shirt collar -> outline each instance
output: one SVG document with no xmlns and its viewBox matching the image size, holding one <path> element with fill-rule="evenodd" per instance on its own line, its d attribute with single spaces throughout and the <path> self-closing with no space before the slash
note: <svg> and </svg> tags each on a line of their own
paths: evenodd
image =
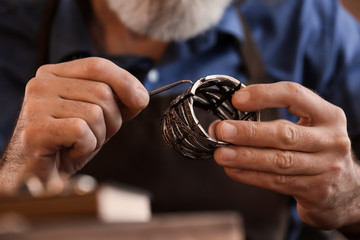
<svg viewBox="0 0 360 240">
<path fill-rule="evenodd" d="M 168 62 L 178 59 L 185 59 L 197 54 L 204 52 L 213 48 L 218 42 L 218 35 L 223 34 L 228 35 L 236 39 L 239 43 L 243 42 L 244 38 L 243 27 L 239 16 L 238 9 L 236 9 L 241 7 L 237 5 L 235 6 L 230 6 L 225 12 L 222 18 L 217 25 L 203 33 L 193 38 L 186 41 L 177 41 L 172 43 L 168 48 L 163 57 L 158 64 L 161 65 Z"/>
</svg>

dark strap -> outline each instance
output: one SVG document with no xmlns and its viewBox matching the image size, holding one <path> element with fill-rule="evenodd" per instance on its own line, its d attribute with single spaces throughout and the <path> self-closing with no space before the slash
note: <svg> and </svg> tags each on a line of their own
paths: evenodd
<svg viewBox="0 0 360 240">
<path fill-rule="evenodd" d="M 57 0 L 48 0 L 44 10 L 44 13 L 41 21 L 39 34 L 38 37 L 37 55 L 36 64 L 36 69 L 42 65 L 48 62 L 49 53 L 50 33 L 53 22 L 53 21 L 59 1 Z"/>
<path fill-rule="evenodd" d="M 242 42 L 237 39 L 234 39 L 235 44 L 238 49 L 239 54 L 242 58 L 245 66 L 244 70 L 248 78 L 248 84 L 254 84 L 273 83 L 274 81 L 268 73 L 264 62 L 257 45 L 253 37 L 248 23 L 238 7 L 237 10 L 243 29 L 245 39 Z M 281 119 L 281 114 L 279 109 L 271 108 L 273 109 L 265 109 L 261 110 L 261 121 L 270 121 L 276 119 Z"/>
<path fill-rule="evenodd" d="M 39 33 L 38 38 L 37 54 L 36 63 L 36 69 L 45 64 L 49 63 L 50 47 L 50 41 L 51 31 L 54 20 L 56 13 L 60 0 L 48 0 L 45 6 L 43 15 L 41 20 Z M 73 0 L 79 5 L 82 12 L 80 13 L 84 18 L 85 22 L 89 23 L 92 9 L 89 0 Z M 87 53 L 80 52 L 70 56 L 66 56 L 63 61 L 73 60 L 74 58 L 78 58 L 87 56 Z"/>
<path fill-rule="evenodd" d="M 253 38 L 251 31 L 247 22 L 245 18 L 241 12 L 239 8 L 237 8 L 238 15 L 241 21 L 245 38 L 245 42 L 240 42 L 236 38 L 235 43 L 238 49 L 239 53 L 242 58 L 244 62 L 246 72 L 249 78 L 251 84 L 264 83 L 269 83 L 273 82 L 271 78 L 268 74 L 262 57 L 255 41 Z"/>
<path fill-rule="evenodd" d="M 360 161 L 360 136 L 358 135 L 351 137 L 352 143 L 352 148 L 356 157 L 356 159 Z"/>
</svg>

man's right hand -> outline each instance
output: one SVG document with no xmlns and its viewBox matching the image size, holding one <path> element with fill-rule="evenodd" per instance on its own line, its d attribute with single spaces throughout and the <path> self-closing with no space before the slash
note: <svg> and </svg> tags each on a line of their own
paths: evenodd
<svg viewBox="0 0 360 240">
<path fill-rule="evenodd" d="M 123 121 L 131 119 L 147 106 L 149 99 L 148 93 L 141 83 L 133 76 L 110 61 L 99 58 L 86 58 L 69 62 L 51 65 L 45 65 L 39 68 L 35 77 L 28 82 L 26 89 L 22 107 L 13 135 L 3 157 L 0 172 L 0 191 L 7 192 L 15 188 L 26 174 L 34 174 L 44 181 L 60 171 L 71 174 L 81 169 L 120 128 Z"/>
</svg>

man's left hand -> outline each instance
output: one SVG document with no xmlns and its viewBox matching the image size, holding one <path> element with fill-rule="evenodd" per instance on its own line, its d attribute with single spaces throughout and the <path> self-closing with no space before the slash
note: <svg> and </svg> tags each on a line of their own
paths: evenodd
<svg viewBox="0 0 360 240">
<path fill-rule="evenodd" d="M 293 196 L 297 201 L 298 213 L 303 221 L 313 226 L 328 229 L 338 228 L 360 222 L 360 169 L 354 158 L 351 149 L 351 143 L 348 136 L 346 117 L 342 109 L 324 100 L 313 92 L 296 83 L 284 82 L 254 85 L 242 89 L 235 93 L 232 100 L 235 107 L 242 111 L 248 112 L 268 108 L 285 108 L 300 119 L 296 124 L 283 120 L 278 120 L 269 122 L 235 121 L 229 120 L 216 123 L 211 126 L 209 131 L 214 133 L 217 139 L 231 143 L 231 145 L 217 149 L 214 155 L 216 162 L 224 167 L 227 175 L 237 181 Z"/>
</svg>

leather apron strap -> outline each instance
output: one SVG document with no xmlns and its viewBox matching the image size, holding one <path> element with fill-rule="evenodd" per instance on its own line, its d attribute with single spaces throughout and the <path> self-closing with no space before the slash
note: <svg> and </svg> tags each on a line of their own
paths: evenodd
<svg viewBox="0 0 360 240">
<path fill-rule="evenodd" d="M 48 63 L 49 53 L 50 38 L 50 34 L 54 18 L 55 18 L 57 7 L 59 3 L 59 0 L 47 0 L 44 10 L 40 25 L 40 29 L 38 37 L 37 52 L 36 57 L 37 55 L 36 64 L 36 69 L 37 69 L 42 65 Z"/>
<path fill-rule="evenodd" d="M 266 69 L 266 66 L 256 43 L 252 35 L 251 30 L 244 16 L 238 8 L 237 11 L 238 15 L 242 24 L 244 36 L 245 38 L 244 42 L 240 42 L 238 39 L 234 39 L 235 46 L 237 47 L 239 54 L 242 58 L 244 62 L 245 67 L 245 71 L 249 79 L 249 84 L 263 84 L 274 83 L 274 81 L 268 73 Z M 265 109 L 261 111 L 261 121 L 269 121 L 281 118 L 281 114 L 279 109 Z"/>
<path fill-rule="evenodd" d="M 272 83 L 273 81 L 266 71 L 266 67 L 264 63 L 261 55 L 257 45 L 252 35 L 251 31 L 247 22 L 245 18 L 239 9 L 237 9 L 238 15 L 242 24 L 245 39 L 242 43 L 238 40 L 235 40 L 235 44 L 238 49 L 239 53 L 243 60 L 245 65 L 245 70 L 250 81 L 250 84 L 267 83 Z"/>
</svg>

